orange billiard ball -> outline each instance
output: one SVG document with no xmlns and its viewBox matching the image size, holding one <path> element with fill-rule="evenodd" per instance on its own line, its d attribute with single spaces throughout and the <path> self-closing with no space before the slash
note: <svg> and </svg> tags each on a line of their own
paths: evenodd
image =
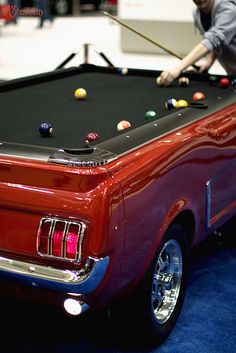
<svg viewBox="0 0 236 353">
<path fill-rule="evenodd" d="M 131 126 L 130 122 L 126 120 L 124 120 L 120 121 L 117 125 L 117 130 L 120 131 L 127 128 L 131 127 Z"/>
</svg>

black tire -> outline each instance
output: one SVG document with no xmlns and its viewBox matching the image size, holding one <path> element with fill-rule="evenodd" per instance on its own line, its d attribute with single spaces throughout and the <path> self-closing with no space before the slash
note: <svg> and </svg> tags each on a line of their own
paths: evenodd
<svg viewBox="0 0 236 353">
<path fill-rule="evenodd" d="M 222 248 L 227 248 L 232 246 L 236 246 L 236 238 L 235 234 L 236 224 L 236 216 L 235 216 L 230 219 L 216 231 L 213 235 L 215 237 L 217 237 L 217 241 L 218 245 Z"/>
<path fill-rule="evenodd" d="M 144 277 L 136 290 L 126 300 L 119 304 L 119 307 L 115 309 L 115 313 L 119 315 L 122 322 L 122 327 L 127 329 L 129 342 L 133 345 L 135 343 L 140 347 L 150 348 L 159 345 L 168 337 L 176 322 L 181 310 L 184 298 L 186 285 L 188 254 L 187 247 L 187 237 L 182 227 L 178 224 L 173 224 L 167 231 L 164 238 L 159 247 L 153 260 Z M 134 333 L 133 338 L 129 335 Z"/>
</svg>

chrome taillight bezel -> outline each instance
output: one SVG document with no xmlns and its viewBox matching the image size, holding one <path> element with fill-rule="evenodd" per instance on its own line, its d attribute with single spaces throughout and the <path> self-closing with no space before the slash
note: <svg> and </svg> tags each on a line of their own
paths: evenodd
<svg viewBox="0 0 236 353">
<path fill-rule="evenodd" d="M 56 217 L 45 217 L 40 220 L 40 222 L 37 234 L 37 239 L 36 246 L 37 252 L 40 256 L 72 262 L 81 262 L 84 246 L 84 241 L 86 226 L 85 222 L 67 219 Z M 78 238 L 77 247 L 74 258 L 70 258 L 66 256 L 66 247 L 67 243 L 65 241 L 71 226 L 78 226 L 78 234 L 77 232 Z M 60 257 L 53 254 L 53 235 L 57 229 L 57 225 L 62 223 L 64 224 L 63 240 Z M 48 234 L 48 238 L 47 251 L 43 252 L 40 251 L 40 243 L 41 239 L 40 236 L 44 223 L 50 224 L 50 226 Z"/>
</svg>

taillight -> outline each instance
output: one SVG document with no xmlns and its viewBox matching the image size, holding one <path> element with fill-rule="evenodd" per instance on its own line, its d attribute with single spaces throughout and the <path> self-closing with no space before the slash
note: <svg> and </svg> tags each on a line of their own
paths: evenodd
<svg viewBox="0 0 236 353">
<path fill-rule="evenodd" d="M 65 244 L 65 256 L 70 259 L 73 259 L 74 257 L 74 253 L 75 253 L 78 246 L 78 242 L 79 240 L 77 235 L 79 232 L 79 225 L 74 223 L 69 225 L 66 237 Z"/>
<path fill-rule="evenodd" d="M 60 221 L 55 221 L 55 224 L 54 229 L 52 233 L 51 240 L 51 254 L 54 256 L 61 257 L 63 256 L 64 240 L 66 228 L 66 222 Z"/>
<path fill-rule="evenodd" d="M 53 218 L 43 218 L 41 220 L 37 236 L 37 250 L 40 255 L 61 258 L 67 260 L 74 260 L 79 261 L 81 260 L 83 245 L 83 241 L 86 225 L 82 222 L 77 222 L 63 219 Z"/>
</svg>

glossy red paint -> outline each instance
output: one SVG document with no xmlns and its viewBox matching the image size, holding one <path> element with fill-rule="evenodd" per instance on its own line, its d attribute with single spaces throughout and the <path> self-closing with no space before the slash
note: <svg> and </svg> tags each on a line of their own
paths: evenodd
<svg viewBox="0 0 236 353">
<path fill-rule="evenodd" d="M 121 155 L 116 159 L 102 166 L 89 168 L 63 166 L 25 158 L 0 156 L 0 213 L 1 231 L 0 242 L 1 256 L 33 264 L 81 272 L 87 274 L 91 272 L 93 263 L 100 259 L 109 258 L 109 264 L 97 287 L 87 293 L 79 292 L 75 294 L 83 296 L 83 300 L 94 309 L 105 305 L 122 293 L 132 290 L 144 275 L 167 229 L 181 214 L 181 222 L 188 232 L 190 246 L 195 245 L 236 214 L 236 188 L 235 184 L 236 162 L 236 103 L 213 114 L 159 136 Z M 43 217 L 55 217 L 84 223 L 86 227 L 81 262 L 66 261 L 57 257 L 48 258 L 39 254 L 36 247 L 36 239 L 40 222 Z M 50 288 L 32 288 L 34 282 L 28 289 L 25 283 L 20 283 L 18 293 L 19 297 L 28 298 L 28 293 L 34 293 L 32 299 L 39 297 L 43 301 L 61 305 L 63 298 L 68 297 L 68 290 L 51 293 Z M 50 295 L 43 295 L 38 293 L 50 291 Z"/>
</svg>

